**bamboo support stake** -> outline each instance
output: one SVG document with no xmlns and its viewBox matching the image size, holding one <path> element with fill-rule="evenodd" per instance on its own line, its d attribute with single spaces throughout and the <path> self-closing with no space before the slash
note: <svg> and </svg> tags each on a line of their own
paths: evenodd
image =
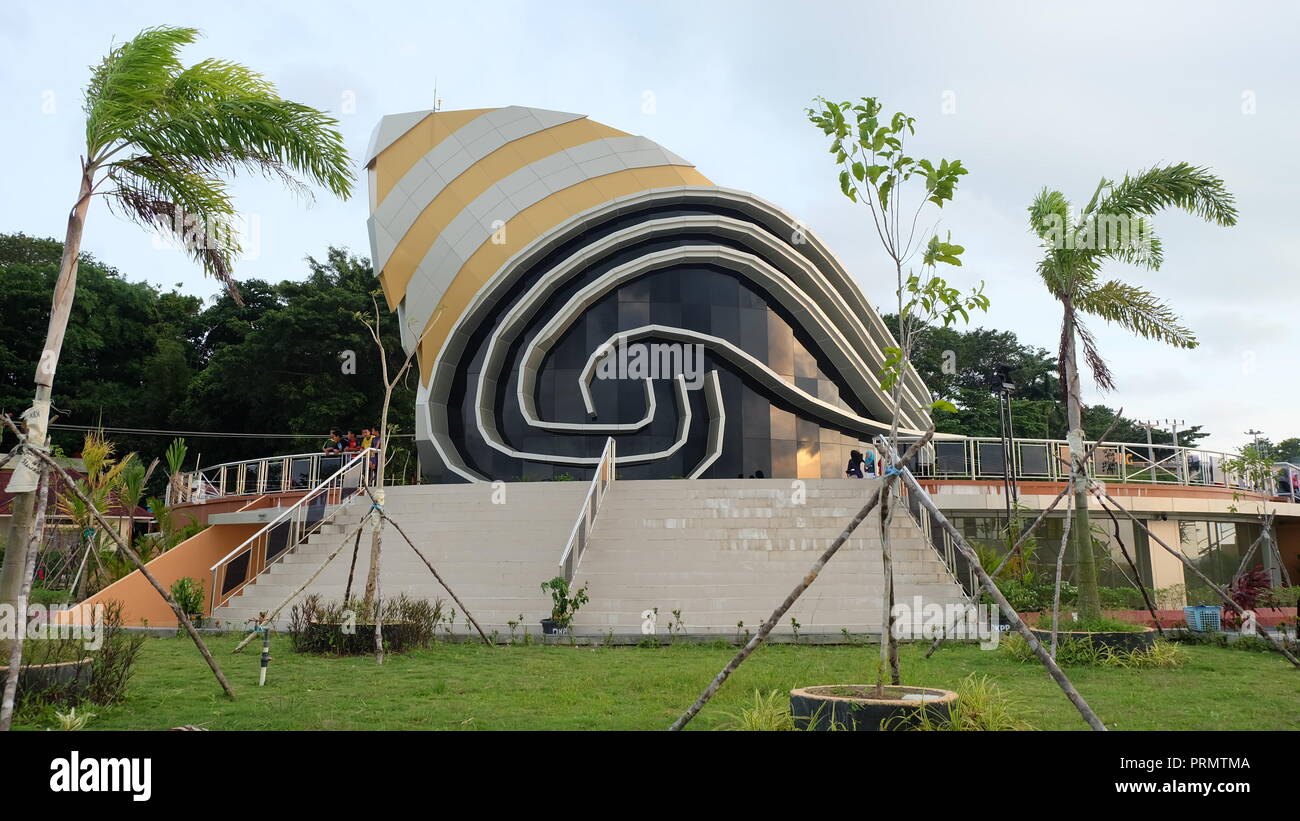
<svg viewBox="0 0 1300 821">
<path fill-rule="evenodd" d="M 1034 635 L 1019 617 L 978 560 L 978 556 L 956 529 L 938 509 L 931 498 L 926 494 L 910 471 L 903 469 L 903 480 L 916 495 L 920 504 L 927 509 L 944 530 L 952 537 L 956 546 L 974 569 L 984 588 L 994 599 L 1005 616 L 1026 641 L 1031 649 L 1047 669 L 1049 674 L 1093 730 L 1103 731 L 1107 729 Z"/>
<path fill-rule="evenodd" d="M 352 557 L 343 601 L 345 607 L 351 598 L 351 593 L 359 550 L 359 545 L 362 533 L 359 529 L 356 535 Z"/>
<path fill-rule="evenodd" d="M 1056 507 L 1068 491 L 1068 484 L 1036 518 L 1026 530 L 1022 532 L 1010 549 L 990 575 L 991 578 L 996 578 L 1016 551 L 1029 539 L 1037 528 Z M 951 626 L 945 625 L 945 631 L 936 637 L 931 646 L 927 651 L 924 658 L 929 659 L 956 626 L 956 618 Z M 977 584 L 972 595 L 972 601 L 977 603 L 979 597 L 983 590 L 982 582 Z"/>
<path fill-rule="evenodd" d="M 353 531 L 347 534 L 308 579 L 304 582 L 272 611 L 257 621 L 255 625 L 270 625 L 278 615 L 291 601 L 305 590 L 325 569 L 334 559 L 354 534 L 359 534 L 362 528 L 367 524 L 368 518 L 363 518 L 356 526 Z M 238 653 L 257 636 L 257 631 L 252 631 L 234 649 L 231 653 Z"/>
<path fill-rule="evenodd" d="M 112 537 L 118 548 L 169 605 L 211 669 L 226 695 L 233 699 L 234 693 L 223 673 L 190 620 L 168 591 L 162 586 L 148 569 L 132 547 L 125 543 L 116 529 L 111 527 L 73 480 L 54 459 L 41 449 L 28 447 L 32 453 L 60 476 L 70 491 L 82 501 L 100 526 Z M 17 433 L 12 421 L 5 416 L 4 423 Z"/>
<path fill-rule="evenodd" d="M 1074 495 L 1070 494 L 1067 499 L 1067 504 L 1062 538 L 1055 567 L 1052 625 L 1049 654 L 1054 660 L 1057 656 L 1060 598 L 1063 563 L 1071 530 Z"/>
<path fill-rule="evenodd" d="M 1233 577 L 1234 584 L 1246 571 L 1247 565 L 1250 559 L 1254 554 L 1260 543 L 1265 540 L 1267 531 L 1262 529 L 1260 535 L 1252 543 L 1246 552 L 1243 556 Z M 1265 516 L 1265 528 L 1269 527 L 1271 516 Z"/>
<path fill-rule="evenodd" d="M 1070 491 L 1072 484 L 1068 480 L 1062 490 L 1047 507 L 1037 516 L 1028 529 L 1021 534 L 990 575 L 990 578 L 996 578 L 1010 559 L 1023 544 L 1059 503 L 1062 497 Z M 1094 451 L 1115 428 L 1122 414 L 1122 407 L 1110 425 L 1099 438 L 1086 448 L 1083 460 L 1084 464 L 1090 460 Z M 929 659 L 956 625 L 955 620 L 951 627 L 945 625 L 945 631 L 936 637 L 923 658 Z M 973 592 L 972 601 L 976 603 L 983 589 L 983 584 L 979 583 Z M 1058 454 L 1056 458 L 1065 463 Z"/>
<path fill-rule="evenodd" d="M 1145 523 L 1138 519 L 1098 485 L 1097 492 L 1131 520 L 1144 529 L 1150 539 L 1154 541 L 1177 558 L 1228 605 L 1240 614 L 1245 615 L 1245 610 L 1239 605 L 1222 589 L 1197 568 L 1194 563 L 1179 550 L 1175 550 L 1152 532 Z M 1266 630 L 1256 629 L 1267 640 L 1289 661 L 1300 669 L 1300 661 L 1280 642 Z"/>
<path fill-rule="evenodd" d="M 418 548 L 398 523 L 385 515 L 385 520 L 392 525 L 431 572 L 438 582 L 449 594 L 465 616 L 473 625 L 488 646 L 494 646 L 492 642 L 482 628 L 450 587 L 443 579 L 433 565 Z"/>
<path fill-rule="evenodd" d="M 797 585 L 735 657 L 730 660 L 690 707 L 669 727 L 669 731 L 679 731 L 697 715 L 727 679 L 757 648 L 804 591 L 814 582 L 823 568 L 876 506 L 898 476 L 897 469 L 933 436 L 934 430 L 932 426 L 923 436 L 908 449 L 901 460 L 894 465 L 895 472 L 887 475 L 868 500 L 837 538 L 816 561 L 806 576 Z"/>
<path fill-rule="evenodd" d="M 1119 523 L 1112 510 L 1103 500 L 1099 499 L 1101 506 L 1115 525 L 1115 538 L 1125 559 L 1134 575 L 1134 579 L 1137 584 L 1149 612 L 1152 617 L 1157 632 L 1161 639 L 1165 637 L 1156 608 L 1142 580 L 1141 575 L 1120 534 Z"/>
</svg>

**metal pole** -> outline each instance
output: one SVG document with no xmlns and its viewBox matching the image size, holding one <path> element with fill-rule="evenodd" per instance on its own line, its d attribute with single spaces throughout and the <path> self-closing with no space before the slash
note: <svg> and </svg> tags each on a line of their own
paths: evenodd
<svg viewBox="0 0 1300 821">
<path fill-rule="evenodd" d="M 265 684 L 270 657 L 270 643 L 269 638 L 270 632 L 268 628 L 259 625 L 254 627 L 263 634 L 263 642 L 259 673 L 259 687 L 264 686 Z"/>
</svg>

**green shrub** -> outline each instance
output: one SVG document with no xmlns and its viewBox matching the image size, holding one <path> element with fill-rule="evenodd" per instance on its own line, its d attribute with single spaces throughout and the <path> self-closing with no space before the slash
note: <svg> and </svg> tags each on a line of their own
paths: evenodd
<svg viewBox="0 0 1300 821">
<path fill-rule="evenodd" d="M 1157 640 L 1150 649 L 1128 651 L 1095 644 L 1091 638 L 1076 639 L 1068 636 L 1059 636 L 1056 659 L 1061 666 L 1091 666 L 1142 669 L 1175 668 L 1182 666 L 1187 657 L 1186 651 L 1169 641 Z M 1038 663 L 1038 659 L 1022 636 L 1014 634 L 1001 641 L 999 650 L 1009 658 L 1022 663 Z"/>
<path fill-rule="evenodd" d="M 1268 588 L 1260 593 L 1257 603 L 1257 607 L 1294 608 L 1300 600 L 1300 585 L 1287 587 L 1281 586 Z"/>
<path fill-rule="evenodd" d="M 927 710 L 919 709 L 914 715 L 899 723 L 901 728 L 922 731 L 1003 731 L 1036 729 L 1017 716 L 1026 710 L 1022 702 L 1008 695 L 1000 686 L 985 675 L 971 673 L 960 682 L 957 689 L 958 699 L 949 706 L 945 717 L 935 721 Z"/>
<path fill-rule="evenodd" d="M 562 576 L 557 576 L 546 582 L 542 583 L 540 587 L 542 591 L 550 594 L 553 603 L 551 618 L 555 621 L 558 628 L 562 629 L 568 627 L 573 617 L 580 608 L 589 601 L 588 592 L 589 583 L 575 591 L 571 591 L 567 580 Z"/>
<path fill-rule="evenodd" d="M 185 614 L 193 619 L 197 618 L 201 619 L 204 609 L 204 582 L 190 577 L 182 577 L 172 584 L 170 591 L 173 598 Z"/>
<path fill-rule="evenodd" d="M 288 633 L 291 647 L 297 652 L 323 654 L 362 655 L 373 651 L 374 633 L 374 608 L 358 600 L 325 604 L 317 594 L 310 594 L 291 608 Z M 441 598 L 431 602 L 402 594 L 382 603 L 383 639 L 385 652 L 401 652 L 407 649 L 429 647 L 435 639 L 437 626 L 445 620 Z"/>
<path fill-rule="evenodd" d="M 39 586 L 33 586 L 30 592 L 29 600 L 29 604 L 48 606 L 68 603 L 71 597 L 71 592 L 67 590 L 55 590 L 49 589 Z"/>
<path fill-rule="evenodd" d="M 1124 587 L 1100 587 L 1099 591 L 1102 607 L 1106 610 L 1146 610 L 1146 604 L 1141 592 L 1138 588 Z M 1077 597 L 1072 597 L 1070 604 L 1074 604 Z"/>
<path fill-rule="evenodd" d="M 1142 632 L 1144 628 L 1138 625 L 1112 619 L 1101 617 L 1096 618 L 1062 619 L 1058 625 L 1058 630 L 1062 632 Z M 1036 625 L 1040 629 L 1050 629 L 1050 616 Z"/>
<path fill-rule="evenodd" d="M 1222 632 L 1212 633 L 1186 631 L 1171 636 L 1171 641 L 1183 645 L 1208 646 L 1254 652 L 1276 652 L 1276 648 L 1267 640 L 1258 636 L 1231 634 Z M 1287 639 L 1282 643 L 1292 652 L 1296 651 L 1300 643 L 1293 639 Z"/>
<path fill-rule="evenodd" d="M 752 706 L 741 709 L 737 714 L 725 713 L 729 721 L 720 729 L 743 731 L 790 731 L 795 729 L 789 705 L 789 695 L 774 689 L 765 694 L 757 690 L 754 691 Z"/>
</svg>

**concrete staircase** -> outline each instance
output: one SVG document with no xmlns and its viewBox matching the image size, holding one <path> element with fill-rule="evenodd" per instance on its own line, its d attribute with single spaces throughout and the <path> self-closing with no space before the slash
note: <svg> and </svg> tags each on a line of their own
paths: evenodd
<svg viewBox="0 0 1300 821">
<path fill-rule="evenodd" d="M 540 583 L 557 575 L 560 554 L 572 528 L 587 486 L 580 482 L 508 483 L 495 490 L 488 484 L 458 485 L 421 485 L 386 489 L 385 509 L 419 547 L 486 630 L 497 629 L 508 636 L 507 622 L 523 615 L 533 627 L 550 609 L 550 598 L 540 590 Z M 217 620 L 239 626 L 262 611 L 270 611 L 307 579 L 368 511 L 368 500 L 357 499 L 337 515 L 334 521 L 275 564 L 213 615 Z M 404 592 L 414 597 L 440 599 L 453 606 L 448 595 L 391 524 L 383 534 L 381 596 L 388 597 Z M 353 547 L 349 543 L 308 589 L 330 602 L 343 599 Z M 353 587 L 354 593 L 364 592 L 372 536 L 367 528 L 362 537 Z M 457 614 L 455 632 L 465 632 L 463 615 Z M 288 607 L 276 622 L 282 627 L 288 622 Z"/>
<path fill-rule="evenodd" d="M 737 634 L 739 621 L 752 633 L 786 597 L 859 510 L 878 480 L 830 479 L 801 480 L 802 500 L 790 479 L 761 480 L 617 481 L 599 514 L 591 544 L 577 573 L 576 584 L 589 583 L 591 602 L 579 612 L 574 625 L 589 632 L 637 633 L 645 610 L 658 608 L 657 625 L 663 632 L 677 609 L 689 633 Z M 874 633 L 880 631 L 883 593 L 879 519 L 870 515 L 783 619 L 777 630 L 789 634 L 793 616 L 804 634 Z M 941 605 L 964 600 L 964 593 L 904 510 L 898 511 L 891 526 L 896 602 L 910 602 L 914 594 Z"/>
<path fill-rule="evenodd" d="M 688 632 L 734 635 L 740 620 L 753 632 L 856 513 L 873 487 L 872 480 L 801 480 L 805 499 L 792 499 L 792 480 L 699 480 L 617 481 L 603 504 L 575 584 L 589 583 L 590 601 L 574 619 L 577 634 L 640 634 L 643 610 L 658 608 L 658 633 L 666 634 L 673 609 L 680 610 Z M 486 630 L 509 634 L 508 621 L 520 619 L 534 632 L 551 605 L 538 586 L 558 573 L 558 561 L 588 486 L 584 482 L 404 486 L 387 490 L 386 509 L 420 547 Z M 864 523 L 777 628 L 788 634 L 791 615 L 801 623 L 801 633 L 879 632 L 882 584 L 878 519 Z M 275 607 L 313 572 L 363 516 L 368 506 L 358 499 L 213 614 L 223 623 L 236 626 Z M 904 511 L 899 511 L 890 532 L 895 557 L 896 601 L 909 601 L 914 594 L 941 605 L 961 600 L 964 594 Z M 451 600 L 391 525 L 384 531 L 382 594 Z M 350 543 L 308 589 L 329 601 L 342 599 L 352 552 Z M 363 534 L 353 589 L 363 591 L 369 560 L 370 533 Z M 457 615 L 456 633 L 466 633 L 464 617 Z M 288 607 L 277 622 L 288 623 Z"/>
</svg>

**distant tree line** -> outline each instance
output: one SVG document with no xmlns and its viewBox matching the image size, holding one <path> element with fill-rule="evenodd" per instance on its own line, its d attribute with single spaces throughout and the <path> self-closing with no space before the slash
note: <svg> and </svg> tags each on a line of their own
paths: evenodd
<svg viewBox="0 0 1300 821">
<path fill-rule="evenodd" d="M 998 368 L 1004 366 L 1013 386 L 1012 411 L 1014 434 L 1019 438 L 1065 439 L 1068 427 L 1055 356 L 1046 349 L 1021 342 L 1014 332 L 980 328 L 964 331 L 953 328 L 931 327 L 923 334 L 912 362 L 934 398 L 949 401 L 958 408 L 956 413 L 937 411 L 933 414 L 938 432 L 987 437 L 999 436 Z M 1104 405 L 1085 406 L 1083 416 L 1085 436 L 1093 439 L 1102 435 L 1116 418 L 1116 410 Z M 1109 441 L 1146 443 L 1147 430 L 1128 417 L 1122 418 L 1108 437 Z M 1210 434 L 1198 424 L 1179 430 L 1179 443 L 1191 447 Z M 1172 444 L 1172 431 L 1154 429 L 1150 440 L 1157 444 Z M 893 329 L 895 317 L 889 314 L 884 321 Z"/>
<path fill-rule="evenodd" d="M 235 433 L 307 433 L 301 439 L 187 437 L 191 464 L 199 457 L 204 465 L 274 453 L 306 452 L 317 449 L 330 428 L 378 427 L 383 393 L 377 350 L 355 313 L 372 311 L 371 293 L 379 287 L 368 261 L 331 247 L 323 261 L 308 257 L 306 278 L 272 283 L 257 279 L 241 280 L 242 308 L 226 292 L 209 301 L 128 278 L 88 254 L 81 254 L 75 302 L 55 385 L 56 424 Z M 19 234 L 0 234 L 0 410 L 17 416 L 30 404 L 32 376 L 45 333 L 62 243 Z M 119 454 L 135 451 L 146 461 L 162 454 L 172 437 L 111 433 Z M 390 420 L 404 433 L 413 431 L 414 375 L 395 393 Z M 385 344 L 400 351 L 397 318 L 379 298 Z M 79 451 L 84 433 L 57 429 L 51 439 L 69 456 Z M 347 350 L 355 354 L 355 373 L 346 373 L 339 356 Z M 12 446 L 12 436 L 0 442 L 0 451 Z M 410 440 L 393 439 L 392 445 L 409 447 Z"/>
<path fill-rule="evenodd" d="M 307 257 L 307 277 L 273 283 L 258 279 L 241 280 L 242 308 L 226 292 L 208 300 L 134 281 L 88 254 L 81 255 L 78 293 L 56 382 L 55 403 L 60 423 L 109 427 L 247 433 L 306 433 L 301 439 L 187 437 L 191 457 L 208 464 L 268 454 L 315 450 L 330 428 L 377 426 L 383 394 L 377 353 L 355 313 L 371 310 L 371 293 L 379 287 L 368 260 L 331 247 L 323 260 Z M 1046 349 L 1022 343 L 1011 330 L 932 328 L 922 334 L 913 360 L 932 396 L 955 404 L 957 413 L 935 412 L 938 431 L 976 436 L 999 436 L 996 374 L 1003 365 L 1016 387 L 1012 404 L 1015 435 L 1026 438 L 1065 438 L 1067 425 L 1054 358 Z M 0 234 L 0 411 L 18 414 L 30 403 L 30 382 L 44 334 L 62 243 L 18 234 Z M 146 460 L 161 455 L 172 437 L 113 434 L 119 453 L 136 451 Z M 413 431 L 414 375 L 394 395 L 392 419 L 402 433 Z M 1094 404 L 1083 411 L 1086 435 L 1099 437 L 1116 417 L 1113 408 Z M 1260 442 L 1271 459 L 1300 462 L 1300 438 Z M 1113 441 L 1146 442 L 1146 432 L 1134 419 L 1123 418 L 1110 436 Z M 385 339 L 391 351 L 400 349 L 397 319 L 379 299 Z M 55 431 L 54 443 L 71 455 L 81 446 L 81 431 Z M 1191 446 L 1209 434 L 1198 424 L 1179 432 L 1180 443 Z M 355 374 L 346 373 L 339 356 L 349 350 L 356 356 Z M 1171 443 L 1170 431 L 1156 429 L 1151 436 L 1155 443 Z M 409 447 L 411 440 L 394 440 L 393 445 Z"/>
</svg>

